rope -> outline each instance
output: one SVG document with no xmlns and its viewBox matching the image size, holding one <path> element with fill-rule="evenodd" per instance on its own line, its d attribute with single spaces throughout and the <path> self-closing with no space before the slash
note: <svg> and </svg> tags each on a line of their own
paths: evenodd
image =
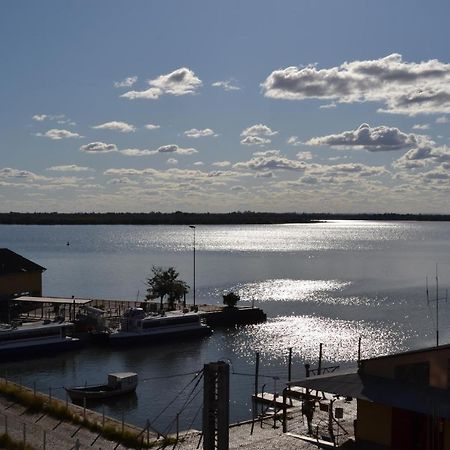
<svg viewBox="0 0 450 450">
<path fill-rule="evenodd" d="M 179 392 L 161 411 L 150 423 L 154 423 L 163 414 L 179 397 L 189 386 L 191 384 L 195 381 L 196 378 L 203 374 L 203 370 L 197 372 L 194 378 L 180 391 Z"/>
</svg>

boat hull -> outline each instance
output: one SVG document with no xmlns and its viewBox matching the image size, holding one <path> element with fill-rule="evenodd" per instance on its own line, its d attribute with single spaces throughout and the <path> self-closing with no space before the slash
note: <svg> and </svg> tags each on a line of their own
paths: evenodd
<svg viewBox="0 0 450 450">
<path fill-rule="evenodd" d="M 158 332 L 118 332 L 109 334 L 107 341 L 109 345 L 116 346 L 132 344 L 143 344 L 163 342 L 176 339 L 190 339 L 208 336 L 212 333 L 211 329 L 205 325 L 194 329 L 178 330 L 158 330 Z"/>
<path fill-rule="evenodd" d="M 108 389 L 108 385 L 97 386 L 98 390 L 94 390 L 94 387 L 87 387 L 65 388 L 72 401 L 77 402 L 82 402 L 85 398 L 87 402 L 88 401 L 96 401 L 103 400 L 120 396 L 128 394 L 133 392 L 136 390 L 136 386 L 125 388 L 120 390 Z"/>
<path fill-rule="evenodd" d="M 3 360 L 23 359 L 25 357 L 30 358 L 46 356 L 50 356 L 56 353 L 78 349 L 82 347 L 83 343 L 79 339 L 73 338 L 70 339 L 54 341 L 40 342 L 31 340 L 26 342 L 19 342 L 9 343 L 6 345 L 0 342 L 0 358 Z"/>
</svg>

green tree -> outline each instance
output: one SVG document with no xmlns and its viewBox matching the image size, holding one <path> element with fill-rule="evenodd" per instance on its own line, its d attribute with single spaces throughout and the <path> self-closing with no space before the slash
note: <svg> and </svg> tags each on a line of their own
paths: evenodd
<svg viewBox="0 0 450 450">
<path fill-rule="evenodd" d="M 238 301 L 240 300 L 240 296 L 237 294 L 231 291 L 232 292 L 224 293 L 223 296 L 223 302 L 227 307 L 231 308 L 235 307 Z"/>
<path fill-rule="evenodd" d="M 147 279 L 147 284 L 148 286 L 146 298 L 147 300 L 156 298 L 160 298 L 160 307 L 162 310 L 164 298 L 167 297 L 170 308 L 173 308 L 174 303 L 184 297 L 184 295 L 189 291 L 189 286 L 183 281 L 178 279 L 179 274 L 174 267 L 165 268 L 158 266 L 153 266 L 151 272 L 152 276 Z"/>
</svg>

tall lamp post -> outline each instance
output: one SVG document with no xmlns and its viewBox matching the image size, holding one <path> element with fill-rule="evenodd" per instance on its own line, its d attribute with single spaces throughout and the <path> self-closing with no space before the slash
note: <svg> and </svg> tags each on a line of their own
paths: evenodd
<svg viewBox="0 0 450 450">
<path fill-rule="evenodd" d="M 189 225 L 189 226 L 193 231 L 193 306 L 197 305 L 196 304 L 196 277 L 195 273 L 196 263 L 196 257 L 195 238 L 195 231 L 196 227 L 193 225 Z"/>
</svg>

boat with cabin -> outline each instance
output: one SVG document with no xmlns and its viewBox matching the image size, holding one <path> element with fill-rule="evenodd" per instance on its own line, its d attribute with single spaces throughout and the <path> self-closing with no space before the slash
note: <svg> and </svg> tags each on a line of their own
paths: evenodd
<svg viewBox="0 0 450 450">
<path fill-rule="evenodd" d="M 71 387 L 64 388 L 73 402 L 77 402 L 87 400 L 103 400 L 131 393 L 135 391 L 138 383 L 138 375 L 133 372 L 122 372 L 120 373 L 112 373 L 108 375 L 108 380 L 106 384 L 85 386 Z"/>
<path fill-rule="evenodd" d="M 107 333 L 107 339 L 109 344 L 114 345 L 145 342 L 155 342 L 161 340 L 167 340 L 171 338 L 186 338 L 206 336 L 212 333 L 211 328 L 203 323 L 198 313 L 194 312 L 170 311 L 166 313 L 158 314 L 146 314 L 142 308 L 134 307 L 126 310 L 121 318 L 120 327 L 118 330 Z"/>
<path fill-rule="evenodd" d="M 67 322 L 52 322 L 48 320 L 27 323 L 13 322 L 10 324 L 0 324 L 0 358 L 11 358 L 27 356 L 35 356 L 43 354 L 52 354 L 56 352 L 74 349 L 81 346 L 80 340 L 70 335 L 74 324 Z"/>
</svg>

